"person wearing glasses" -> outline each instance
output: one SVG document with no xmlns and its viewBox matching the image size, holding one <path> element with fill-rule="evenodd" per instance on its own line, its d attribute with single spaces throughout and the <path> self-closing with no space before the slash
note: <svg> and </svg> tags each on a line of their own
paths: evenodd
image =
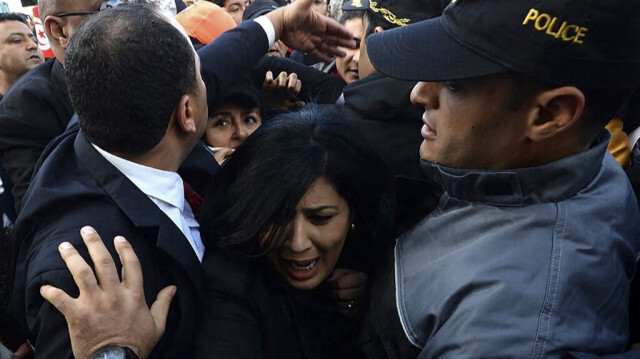
<svg viewBox="0 0 640 359">
<path fill-rule="evenodd" d="M 0 105 L 0 160 L 14 185 L 12 192 L 17 210 L 20 206 L 23 196 L 30 182 L 33 170 L 41 153 L 49 142 L 64 131 L 74 112 L 68 94 L 64 70 L 65 50 L 76 28 L 93 13 L 99 10 L 102 2 L 98 0 L 71 1 L 61 0 L 39 0 L 39 9 L 44 28 L 55 57 L 20 78 L 5 95 Z"/>
</svg>

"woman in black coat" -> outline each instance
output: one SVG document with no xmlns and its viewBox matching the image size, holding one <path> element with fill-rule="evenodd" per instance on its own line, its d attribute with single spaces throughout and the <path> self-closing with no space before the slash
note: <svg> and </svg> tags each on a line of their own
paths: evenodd
<svg viewBox="0 0 640 359">
<path fill-rule="evenodd" d="M 359 307 L 366 304 L 365 285 L 367 276 L 375 265 L 379 250 L 389 238 L 388 181 L 384 167 L 360 135 L 339 118 L 339 113 L 329 108 L 311 107 L 300 112 L 288 114 L 261 127 L 241 145 L 216 177 L 205 200 L 200 216 L 202 237 L 207 249 L 203 263 L 207 280 L 203 318 L 196 349 L 200 358 L 337 358 L 355 355 Z"/>
</svg>

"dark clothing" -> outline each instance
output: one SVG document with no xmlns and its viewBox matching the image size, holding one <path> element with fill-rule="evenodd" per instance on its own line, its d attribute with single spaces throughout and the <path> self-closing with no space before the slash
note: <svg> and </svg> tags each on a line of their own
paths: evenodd
<svg viewBox="0 0 640 359">
<path fill-rule="evenodd" d="M 172 283 L 180 288 L 169 312 L 167 332 L 156 348 L 155 357 L 177 358 L 188 354 L 198 313 L 196 302 L 202 287 L 203 275 L 199 261 L 184 235 L 166 215 L 143 193 L 94 149 L 83 135 L 65 137 L 55 149 L 34 178 L 33 183 L 25 197 L 23 210 L 16 224 L 16 236 L 22 244 L 18 258 L 13 299 L 10 311 L 15 314 L 22 314 L 20 321 L 23 329 L 28 330 L 30 342 L 35 346 L 37 357 L 48 358 L 71 358 L 72 354 L 65 320 L 61 313 L 40 296 L 39 289 L 44 284 L 51 284 L 76 297 L 78 290 L 56 247 L 63 241 L 70 241 L 85 258 L 89 258 L 78 229 L 85 225 L 92 225 L 100 234 L 119 267 L 118 257 L 111 239 L 117 235 L 125 236 L 135 250 L 143 269 L 145 295 L 150 306 L 160 289 Z"/>
<path fill-rule="evenodd" d="M 17 216 L 15 208 L 15 202 L 11 193 L 13 188 L 13 184 L 1 163 L 0 164 L 0 179 L 2 182 L 2 187 L 5 189 L 1 196 L 1 203 L 2 211 L 12 223 L 15 222 Z"/>
<path fill-rule="evenodd" d="M 37 357 L 50 358 L 72 358 L 72 353 L 65 321 L 61 313 L 41 297 L 39 289 L 42 284 L 51 284 L 74 296 L 79 293 L 69 272 L 56 249 L 62 241 L 70 241 L 88 262 L 89 257 L 78 230 L 85 225 L 94 225 L 120 268 L 111 238 L 121 234 L 129 240 L 140 259 L 144 277 L 144 289 L 148 305 L 152 303 L 159 290 L 170 284 L 176 284 L 179 289 L 170 308 L 166 332 L 150 357 L 181 358 L 192 357 L 194 329 L 201 310 L 198 301 L 204 278 L 201 265 L 191 246 L 181 231 L 159 208 L 126 177 L 97 152 L 81 133 L 74 135 L 71 127 L 68 132 L 56 140 L 57 146 L 53 146 L 33 179 L 33 184 L 25 196 L 24 205 L 16 225 L 16 240 L 21 243 L 17 264 L 14 289 L 10 311 L 17 316 L 23 330 L 35 346 Z M 199 51 L 202 65 L 202 76 L 207 88 L 208 100 L 214 99 L 218 93 L 229 86 L 267 51 L 267 38 L 259 24 L 248 22 L 220 36 L 217 41 L 206 46 Z M 185 161 L 183 168 L 195 176 L 202 167 L 197 158 L 195 164 Z M 201 184 L 190 182 L 197 189 L 207 183 L 211 167 L 202 170 Z M 200 158 L 215 163 L 214 157 L 199 153 Z"/>
<path fill-rule="evenodd" d="M 353 357 L 357 321 L 340 314 L 338 305 L 331 295 L 331 291 L 326 283 L 311 291 L 299 291 L 287 284 L 280 274 L 276 273 L 271 263 L 265 258 L 249 258 L 226 254 L 221 251 L 206 255 L 203 263 L 206 279 L 204 320 L 200 329 L 196 347 L 196 358 L 332 358 Z"/>
<path fill-rule="evenodd" d="M 23 75 L 10 89 L 0 103 L 0 162 L 7 172 L 14 186 L 12 192 L 15 202 L 15 209 L 19 209 L 23 197 L 29 185 L 34 167 L 41 153 L 50 141 L 64 131 L 74 111 L 69 98 L 63 66 L 57 60 L 52 59 Z"/>
<path fill-rule="evenodd" d="M 344 103 L 343 110 L 348 120 L 361 131 L 394 176 L 423 177 L 420 167 L 419 148 L 423 139 L 420 134 L 424 110 L 410 102 L 410 94 L 416 82 L 403 81 L 390 78 L 378 73 L 373 73 L 367 77 L 347 85 L 344 89 Z"/>
</svg>

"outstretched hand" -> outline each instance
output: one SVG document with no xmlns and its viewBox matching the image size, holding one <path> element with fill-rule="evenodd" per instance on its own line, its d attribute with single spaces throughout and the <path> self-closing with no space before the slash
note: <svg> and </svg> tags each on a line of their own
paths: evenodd
<svg viewBox="0 0 640 359">
<path fill-rule="evenodd" d="M 269 108 L 279 111 L 292 111 L 301 109 L 307 104 L 303 101 L 297 101 L 297 95 L 301 92 L 302 84 L 298 78 L 296 73 L 287 74 L 287 72 L 282 72 L 274 80 L 272 71 L 267 71 L 262 88 L 262 95 L 263 103 Z"/>
<path fill-rule="evenodd" d="M 356 49 L 356 43 L 351 32 L 334 20 L 326 16 L 321 15 L 311 9 L 314 0 L 298 0 L 291 4 L 271 12 L 266 15 L 274 26 L 277 39 L 281 39 L 287 46 L 312 55 L 321 61 L 330 62 L 331 60 L 327 54 L 333 54 L 339 56 L 345 56 L 344 52 L 338 49 L 339 46 Z"/>
<path fill-rule="evenodd" d="M 86 358 L 99 349 L 108 345 L 117 345 L 130 348 L 141 358 L 147 357 L 164 333 L 167 314 L 172 299 L 177 288 L 170 285 L 158 293 L 157 299 L 149 310 L 146 303 L 143 288 L 143 279 L 139 261 L 129 242 L 123 237 L 114 237 L 114 244 L 122 264 L 122 281 L 120 281 L 113 259 L 99 236 L 92 227 L 82 227 L 81 234 L 95 267 L 95 277 L 91 268 L 69 242 L 60 243 L 59 251 L 80 291 L 79 297 L 74 299 L 62 290 L 50 285 L 41 286 L 41 295 L 55 306 L 67 319 L 73 353 L 76 358 Z"/>
</svg>

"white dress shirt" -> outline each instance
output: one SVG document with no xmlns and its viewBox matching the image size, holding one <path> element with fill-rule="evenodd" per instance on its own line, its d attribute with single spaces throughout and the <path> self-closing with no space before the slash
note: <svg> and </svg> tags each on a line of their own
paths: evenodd
<svg viewBox="0 0 640 359">
<path fill-rule="evenodd" d="M 176 173 L 157 169 L 132 162 L 116 156 L 105 151 L 94 144 L 91 145 L 109 162 L 122 173 L 136 186 L 152 200 L 162 212 L 166 214 L 171 220 L 182 232 L 189 242 L 198 258 L 201 262 L 204 254 L 204 246 L 201 239 L 199 231 L 199 225 L 195 218 L 191 208 L 184 198 L 184 191 L 183 182 L 180 176 Z"/>
</svg>

